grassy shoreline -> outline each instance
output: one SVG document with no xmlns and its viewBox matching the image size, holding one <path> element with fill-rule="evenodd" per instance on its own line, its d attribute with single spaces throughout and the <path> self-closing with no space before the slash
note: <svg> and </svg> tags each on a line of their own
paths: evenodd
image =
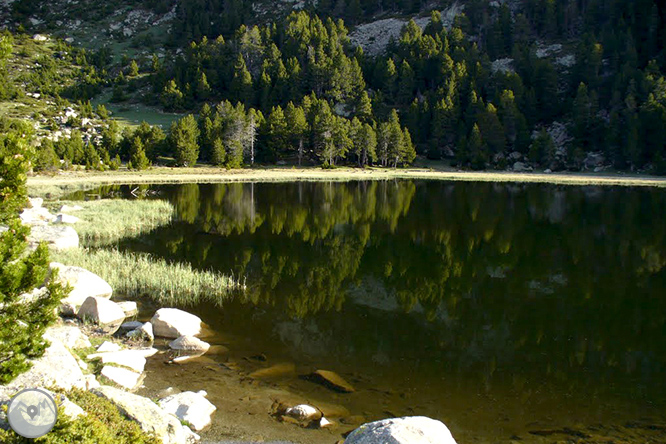
<svg viewBox="0 0 666 444">
<path fill-rule="evenodd" d="M 28 178 L 28 186 L 30 194 L 44 196 L 55 195 L 103 185 L 118 184 L 167 184 L 192 183 L 257 182 L 316 181 L 342 181 L 404 179 L 425 179 L 455 181 L 542 183 L 566 185 L 631 186 L 666 187 L 666 177 L 612 173 L 520 173 L 496 171 L 486 172 L 474 172 L 458 171 L 447 167 L 437 166 L 426 168 L 393 169 L 375 168 L 341 168 L 326 170 L 316 167 L 301 168 L 283 167 L 259 167 L 250 169 L 230 170 L 206 166 L 187 168 L 156 167 L 140 172 L 123 170 L 103 172 L 87 172 L 83 171 L 67 172 L 52 176 L 36 175 Z"/>
</svg>

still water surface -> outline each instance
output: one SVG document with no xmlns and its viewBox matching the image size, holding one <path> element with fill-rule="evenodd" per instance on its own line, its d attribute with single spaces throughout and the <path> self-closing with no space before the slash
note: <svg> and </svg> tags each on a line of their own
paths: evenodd
<svg viewBox="0 0 666 444">
<path fill-rule="evenodd" d="M 459 442 L 666 442 L 666 192 L 656 189 L 614 188 L 424 181 L 384 181 L 380 182 L 186 185 L 151 187 L 177 207 L 177 220 L 138 239 L 123 240 L 119 248 L 148 252 L 174 261 L 185 261 L 200 269 L 213 269 L 246 279 L 248 292 L 217 304 L 205 303 L 187 308 L 199 314 L 238 360 L 241 373 L 279 362 L 295 363 L 298 375 L 320 367 L 338 372 L 356 387 L 356 393 L 339 395 L 296 377 L 270 381 L 273 386 L 334 401 L 349 410 L 349 415 L 371 420 L 392 416 L 425 415 L 445 421 Z M 241 358 L 261 353 L 269 359 L 265 364 Z"/>
</svg>

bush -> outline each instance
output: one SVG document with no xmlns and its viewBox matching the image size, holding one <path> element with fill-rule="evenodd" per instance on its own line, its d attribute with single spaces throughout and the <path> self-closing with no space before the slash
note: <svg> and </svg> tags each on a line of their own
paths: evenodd
<svg viewBox="0 0 666 444">
<path fill-rule="evenodd" d="M 53 429 L 47 435 L 34 440 L 24 438 L 11 431 L 0 430 L 0 442 L 11 444 L 24 444 L 33 443 L 47 444 L 66 443 L 89 444 L 157 444 L 161 441 L 143 432 L 138 424 L 124 417 L 113 403 L 92 393 L 77 389 L 64 393 L 71 401 L 78 405 L 86 412 L 86 416 L 81 416 L 76 419 L 72 419 L 65 415 L 63 411 L 59 406 L 57 421 Z"/>
</svg>

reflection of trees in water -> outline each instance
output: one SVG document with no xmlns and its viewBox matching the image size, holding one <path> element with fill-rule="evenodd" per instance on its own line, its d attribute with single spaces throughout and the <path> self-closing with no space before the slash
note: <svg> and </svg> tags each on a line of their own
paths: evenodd
<svg viewBox="0 0 666 444">
<path fill-rule="evenodd" d="M 630 375 L 661 374 L 665 352 L 666 307 L 663 301 L 666 254 L 665 196 L 658 191 L 622 188 L 564 187 L 505 184 L 457 184 L 442 182 L 389 181 L 341 183 L 299 183 L 272 185 L 230 184 L 174 187 L 171 197 L 183 222 L 154 234 L 164 239 L 164 255 L 176 255 L 203 269 L 213 267 L 247 276 L 250 287 L 246 296 L 252 303 L 280 307 L 287 314 L 300 317 L 328 310 L 339 310 L 346 300 L 349 286 L 359 284 L 366 275 L 378 278 L 406 311 L 422 309 L 429 320 L 447 319 L 447 327 L 432 330 L 443 360 L 464 369 L 477 368 L 488 377 L 515 360 L 557 377 L 574 369 L 598 369 L 602 380 L 607 372 Z"/>
</svg>

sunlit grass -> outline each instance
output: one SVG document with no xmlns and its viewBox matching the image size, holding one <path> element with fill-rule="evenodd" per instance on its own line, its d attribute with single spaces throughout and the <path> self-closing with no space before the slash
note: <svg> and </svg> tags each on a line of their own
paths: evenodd
<svg viewBox="0 0 666 444">
<path fill-rule="evenodd" d="M 88 246 L 108 244 L 126 237 L 133 237 L 169 223 L 174 215 L 175 210 L 172 204 L 163 200 L 134 200 L 107 199 L 103 200 L 83 201 L 57 201 L 53 206 L 58 210 L 64 203 L 70 206 L 79 205 L 84 209 L 69 213 L 81 219 L 74 226 L 79 235 L 82 245 Z"/>
<path fill-rule="evenodd" d="M 52 253 L 52 260 L 69 265 L 82 267 L 99 275 L 111 285 L 115 292 L 128 297 L 135 298 L 147 296 L 164 304 L 190 305 L 206 300 L 219 304 L 229 297 L 233 290 L 242 289 L 244 285 L 233 278 L 213 271 L 203 271 L 194 269 L 188 264 L 167 262 L 163 259 L 154 257 L 148 254 L 124 252 L 114 249 L 71 249 Z"/>
</svg>

